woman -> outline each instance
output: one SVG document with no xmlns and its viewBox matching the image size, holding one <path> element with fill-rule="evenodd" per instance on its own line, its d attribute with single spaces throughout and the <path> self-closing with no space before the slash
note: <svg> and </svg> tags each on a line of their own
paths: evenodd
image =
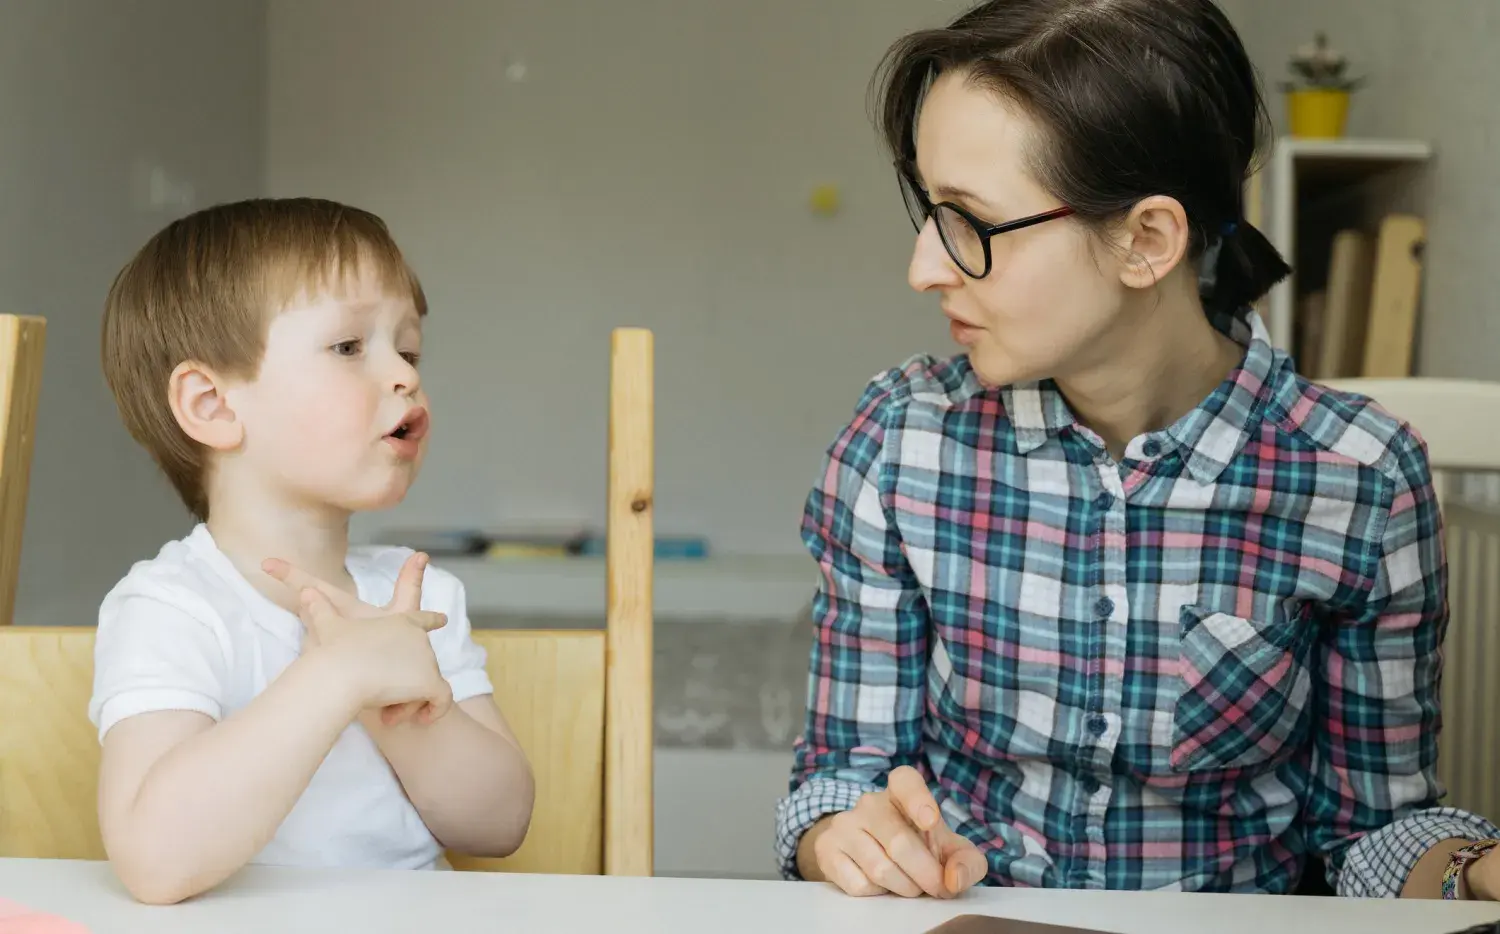
<svg viewBox="0 0 1500 934">
<path fill-rule="evenodd" d="M 942 29 L 908 35 L 891 49 L 880 76 L 881 123 L 918 236 L 908 274 L 913 288 L 935 295 L 964 354 L 948 361 L 920 356 L 872 381 L 834 445 L 806 508 L 803 537 L 822 569 L 805 736 L 798 741 L 791 791 L 778 810 L 780 854 L 788 876 L 831 881 L 850 894 L 953 895 L 973 883 L 1287 893 L 1315 858 L 1341 895 L 1440 895 L 1491 898 L 1500 890 L 1500 857 L 1486 857 L 1498 829 L 1472 814 L 1436 807 L 1439 650 L 1447 613 L 1439 518 L 1423 445 L 1410 428 L 1362 399 L 1336 394 L 1301 380 L 1249 306 L 1289 269 L 1243 214 L 1243 186 L 1265 115 L 1252 68 L 1236 32 L 1210 0 L 990 0 Z"/>
</svg>

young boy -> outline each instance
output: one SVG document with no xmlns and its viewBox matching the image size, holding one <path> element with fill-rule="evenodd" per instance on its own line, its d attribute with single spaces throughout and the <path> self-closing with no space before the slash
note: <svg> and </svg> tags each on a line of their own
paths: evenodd
<svg viewBox="0 0 1500 934">
<path fill-rule="evenodd" d="M 120 273 L 106 302 L 103 335 L 104 371 L 128 429 L 160 465 L 200 524 L 130 571 L 100 606 L 91 715 L 103 742 L 98 814 L 106 850 L 122 882 L 143 902 L 172 903 L 206 891 L 249 862 L 301 866 L 440 867 L 444 847 L 481 855 L 507 855 L 521 844 L 530 820 L 534 785 L 526 759 L 493 701 L 483 652 L 471 638 L 461 583 L 404 548 L 350 549 L 347 537 L 351 513 L 398 504 L 417 475 L 428 439 L 429 404 L 417 369 L 426 299 L 381 219 L 325 200 L 254 200 L 215 207 L 178 220 L 156 235 Z"/>
</svg>

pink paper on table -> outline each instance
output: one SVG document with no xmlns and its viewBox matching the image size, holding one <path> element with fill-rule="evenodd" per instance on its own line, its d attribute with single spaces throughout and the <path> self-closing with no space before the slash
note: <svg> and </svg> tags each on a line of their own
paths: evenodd
<svg viewBox="0 0 1500 934">
<path fill-rule="evenodd" d="M 87 928 L 80 924 L 60 916 L 38 912 L 23 905 L 0 897 L 0 934 L 91 934 Z"/>
</svg>

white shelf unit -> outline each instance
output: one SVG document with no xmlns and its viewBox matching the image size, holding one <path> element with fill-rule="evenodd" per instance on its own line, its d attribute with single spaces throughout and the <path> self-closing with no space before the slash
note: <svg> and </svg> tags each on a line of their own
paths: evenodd
<svg viewBox="0 0 1500 934">
<path fill-rule="evenodd" d="M 1434 157 L 1431 143 L 1419 140 L 1342 138 L 1338 139 L 1312 139 L 1281 137 L 1276 143 L 1271 156 L 1260 173 L 1250 180 L 1247 211 L 1250 222 L 1260 229 L 1295 268 L 1298 247 L 1299 211 L 1308 199 L 1326 195 L 1333 190 L 1359 197 L 1361 188 L 1369 190 L 1369 201 L 1389 200 L 1389 190 L 1376 191 L 1365 183 L 1398 170 L 1419 167 Z M 1292 351 L 1297 290 L 1295 273 L 1273 288 L 1261 308 L 1274 345 Z M 1373 219 L 1379 214 L 1374 205 L 1366 204 L 1363 212 Z M 1398 200 L 1409 192 L 1398 192 Z"/>
<path fill-rule="evenodd" d="M 654 565 L 654 616 L 689 621 L 736 621 L 796 618 L 812 598 L 820 576 L 816 562 L 808 555 L 718 556 L 697 560 L 655 560 Z M 464 584 L 470 614 L 515 617 L 543 617 L 605 618 L 605 561 L 601 558 L 521 558 L 505 559 L 434 557 L 434 565 L 452 573 Z"/>
</svg>

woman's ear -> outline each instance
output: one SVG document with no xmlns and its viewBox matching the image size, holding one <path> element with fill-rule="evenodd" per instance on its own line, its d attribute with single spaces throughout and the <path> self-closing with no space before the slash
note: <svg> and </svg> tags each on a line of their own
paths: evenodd
<svg viewBox="0 0 1500 934">
<path fill-rule="evenodd" d="M 1140 289 L 1150 288 L 1165 278 L 1185 260 L 1191 241 L 1190 229 L 1185 211 L 1176 199 L 1164 196 L 1151 196 L 1140 201 L 1125 219 L 1120 235 L 1127 254 L 1121 270 L 1121 282 L 1129 288 Z"/>
<path fill-rule="evenodd" d="M 196 361 L 187 361 L 178 365 L 169 377 L 168 398 L 175 420 L 188 437 L 212 450 L 227 451 L 239 446 L 243 439 L 244 426 L 228 403 L 226 393 L 227 381 L 209 367 Z"/>
</svg>

